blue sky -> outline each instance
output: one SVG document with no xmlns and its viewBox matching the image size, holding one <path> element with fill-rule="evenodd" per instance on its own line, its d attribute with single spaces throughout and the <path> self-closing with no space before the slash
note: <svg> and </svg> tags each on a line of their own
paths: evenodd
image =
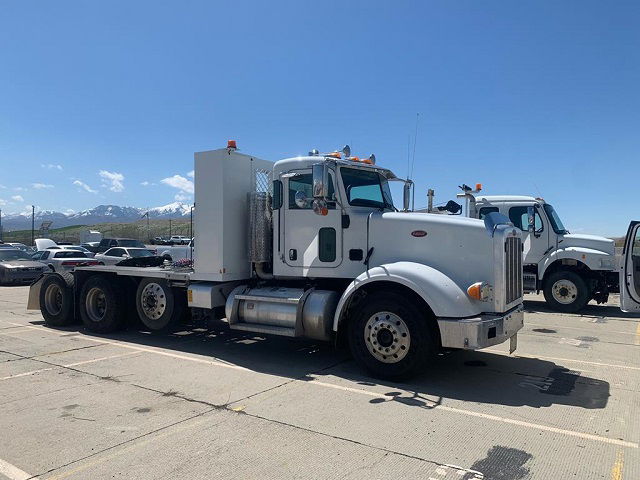
<svg viewBox="0 0 640 480">
<path fill-rule="evenodd" d="M 426 188 L 436 189 L 436 202 L 454 198 L 459 183 L 484 183 L 486 194 L 539 194 L 555 205 L 569 229 L 579 232 L 622 236 L 630 219 L 640 219 L 637 196 L 640 173 L 640 2 L 567 1 L 449 1 L 276 2 L 118 2 L 0 2 L 0 207 L 4 212 L 21 211 L 33 203 L 42 209 L 80 210 L 104 203 L 145 207 L 192 200 L 190 178 L 193 152 L 221 147 L 232 137 L 243 151 L 272 160 L 305 153 L 311 149 L 330 150 L 349 142 L 356 155 L 376 154 L 379 163 L 404 176 L 407 172 L 407 142 L 420 112 L 414 172 L 418 205 L 426 205 Z"/>
</svg>

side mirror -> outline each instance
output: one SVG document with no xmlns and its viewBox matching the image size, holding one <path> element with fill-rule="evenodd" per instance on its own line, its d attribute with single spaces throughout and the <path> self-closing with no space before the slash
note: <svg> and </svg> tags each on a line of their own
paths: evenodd
<svg viewBox="0 0 640 480">
<path fill-rule="evenodd" d="M 403 193 L 403 211 L 408 212 L 409 210 L 411 198 L 411 191 L 413 184 L 414 183 L 410 180 L 406 180 L 404 184 Z"/>
<path fill-rule="evenodd" d="M 531 233 L 535 234 L 535 209 L 533 206 L 529 206 L 528 208 L 527 206 L 528 222 L 528 227 L 527 229 L 529 233 Z"/>
<path fill-rule="evenodd" d="M 329 182 L 329 177 L 328 166 L 324 161 L 323 163 L 319 163 L 312 166 L 312 191 L 314 199 L 326 199 L 329 194 L 328 190 Z"/>
</svg>

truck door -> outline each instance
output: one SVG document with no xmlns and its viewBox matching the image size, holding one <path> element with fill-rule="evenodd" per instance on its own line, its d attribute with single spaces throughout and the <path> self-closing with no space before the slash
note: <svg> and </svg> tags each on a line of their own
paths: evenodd
<svg viewBox="0 0 640 480">
<path fill-rule="evenodd" d="M 328 215 L 317 215 L 312 209 L 313 196 L 312 191 L 312 173 L 309 169 L 299 171 L 287 176 L 284 188 L 286 193 L 284 200 L 285 213 L 284 226 L 284 262 L 291 267 L 316 268 L 337 267 L 342 261 L 342 241 L 341 212 L 334 202 L 328 202 Z M 330 197 L 335 195 L 335 179 L 333 171 L 330 171 L 329 190 Z"/>
<path fill-rule="evenodd" d="M 621 310 L 627 312 L 640 311 L 640 221 L 635 221 L 630 224 L 626 237 L 621 261 L 620 274 L 620 292 Z"/>
<path fill-rule="evenodd" d="M 549 232 L 551 228 L 543 219 L 540 208 L 536 205 L 535 212 L 535 231 L 532 233 L 528 231 L 528 207 L 531 205 L 517 205 L 509 208 L 508 216 L 515 226 L 521 229 L 523 233 L 522 235 L 524 254 L 524 264 L 536 264 L 540 262 L 549 248 Z"/>
</svg>

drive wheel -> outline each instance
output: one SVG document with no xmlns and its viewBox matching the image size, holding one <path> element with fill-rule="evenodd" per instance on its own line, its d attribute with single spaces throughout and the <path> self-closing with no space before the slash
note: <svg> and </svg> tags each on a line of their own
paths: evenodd
<svg viewBox="0 0 640 480">
<path fill-rule="evenodd" d="M 65 278 L 58 274 L 47 275 L 43 278 L 39 296 L 40 310 L 43 317 L 47 325 L 56 327 L 70 325 L 74 320 L 74 314 L 73 303 L 74 299 L 73 290 L 73 276 L 69 274 L 63 274 Z"/>
<path fill-rule="evenodd" d="M 352 319 L 349 326 L 349 345 L 355 360 L 375 377 L 398 380 L 420 372 L 425 368 L 437 351 L 437 332 L 427 312 L 420 310 L 401 295 L 394 293 L 379 293 L 369 301 L 365 300 Z"/>
<path fill-rule="evenodd" d="M 180 320 L 184 310 L 182 302 L 175 298 L 174 291 L 165 280 L 150 278 L 142 280 L 138 286 L 136 296 L 136 307 L 140 320 L 146 328 L 152 331 L 167 331 Z"/>
<path fill-rule="evenodd" d="M 545 280 L 543 292 L 546 301 L 550 308 L 556 311 L 570 313 L 574 313 L 584 308 L 587 304 L 590 298 L 590 293 L 585 281 L 581 276 L 574 272 L 561 270 L 553 273 Z"/>
<path fill-rule="evenodd" d="M 80 295 L 79 304 L 80 315 L 84 324 L 88 330 L 98 333 L 107 333 L 115 331 L 121 328 L 124 322 L 125 316 L 126 299 L 122 294 L 119 287 L 113 282 L 113 279 L 103 275 L 94 275 L 87 280 L 82 287 Z"/>
</svg>

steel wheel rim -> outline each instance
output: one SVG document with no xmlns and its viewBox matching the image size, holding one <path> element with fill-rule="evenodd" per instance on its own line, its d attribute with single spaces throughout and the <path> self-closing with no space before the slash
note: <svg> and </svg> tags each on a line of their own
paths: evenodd
<svg viewBox="0 0 640 480">
<path fill-rule="evenodd" d="M 88 317 L 94 322 L 99 322 L 104 319 L 106 312 L 106 297 L 104 291 L 99 288 L 95 287 L 90 289 L 87 295 L 85 303 L 85 307 Z"/>
<path fill-rule="evenodd" d="M 62 290 L 59 285 L 52 284 L 47 287 L 45 294 L 45 307 L 48 313 L 52 315 L 57 315 L 61 312 L 62 308 L 63 298 L 63 294 Z"/>
<path fill-rule="evenodd" d="M 383 311 L 376 313 L 369 318 L 365 325 L 364 334 L 365 343 L 370 354 L 379 361 L 386 363 L 396 363 L 402 360 L 407 354 L 409 350 L 411 338 L 408 326 L 400 316 L 392 312 Z"/>
<path fill-rule="evenodd" d="M 144 287 L 140 297 L 141 307 L 147 318 L 154 320 L 159 319 L 164 313 L 166 309 L 166 297 L 164 289 L 157 283 L 149 283 Z"/>
<path fill-rule="evenodd" d="M 552 295 L 555 301 L 561 304 L 566 305 L 573 303 L 576 299 L 578 294 L 578 289 L 576 285 L 571 281 L 567 279 L 562 279 L 555 282 L 552 287 Z"/>
</svg>

